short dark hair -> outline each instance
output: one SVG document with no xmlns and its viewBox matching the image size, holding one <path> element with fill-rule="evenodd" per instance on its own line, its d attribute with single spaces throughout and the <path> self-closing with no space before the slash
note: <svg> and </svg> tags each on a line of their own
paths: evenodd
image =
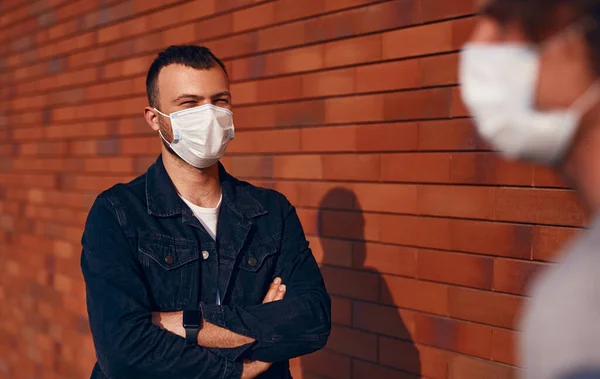
<svg viewBox="0 0 600 379">
<path fill-rule="evenodd" d="M 586 38 L 592 54 L 593 64 L 598 75 L 600 75 L 600 0 L 491 0 L 483 9 L 484 14 L 495 19 L 503 25 L 514 22 L 521 26 L 527 35 L 535 41 L 539 41 L 552 32 L 552 28 L 558 14 L 566 8 L 573 12 L 573 21 L 587 17 L 594 25 L 587 30 Z"/>
<path fill-rule="evenodd" d="M 149 69 L 146 80 L 146 90 L 148 99 L 150 106 L 156 107 L 158 104 L 158 99 L 159 95 L 158 91 L 157 82 L 158 76 L 162 68 L 172 64 L 178 64 L 199 70 L 212 68 L 216 65 L 220 66 L 227 76 L 226 67 L 222 61 L 218 58 L 207 48 L 203 46 L 189 45 L 173 45 L 158 54 Z"/>
</svg>

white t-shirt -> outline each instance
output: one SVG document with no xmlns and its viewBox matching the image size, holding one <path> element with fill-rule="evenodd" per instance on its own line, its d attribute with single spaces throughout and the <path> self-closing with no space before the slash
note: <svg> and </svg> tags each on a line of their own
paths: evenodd
<svg viewBox="0 0 600 379">
<path fill-rule="evenodd" d="M 195 216 L 206 230 L 213 240 L 216 240 L 217 228 L 218 217 L 222 200 L 222 195 L 217 205 L 215 208 L 208 208 L 200 207 L 190 202 L 182 197 L 181 198 L 188 206 L 192 211 Z M 216 304 L 219 306 L 221 302 L 220 297 L 220 292 L 217 286 Z"/>
<path fill-rule="evenodd" d="M 214 240 L 216 240 L 217 226 L 218 216 L 222 199 L 222 195 L 217 205 L 215 208 L 208 208 L 200 207 L 190 202 L 182 197 L 182 199 L 189 207 L 193 213 L 203 226 L 212 238 Z"/>
</svg>

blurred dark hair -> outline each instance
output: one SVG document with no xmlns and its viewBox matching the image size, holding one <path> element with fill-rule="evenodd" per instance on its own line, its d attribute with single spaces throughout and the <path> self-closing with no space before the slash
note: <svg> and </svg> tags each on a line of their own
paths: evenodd
<svg viewBox="0 0 600 379">
<path fill-rule="evenodd" d="M 483 14 L 492 17 L 502 24 L 516 23 L 522 27 L 529 37 L 536 41 L 542 40 L 556 30 L 558 15 L 566 11 L 573 18 L 567 21 L 574 22 L 578 20 L 592 23 L 591 27 L 587 28 L 586 35 L 592 54 L 593 61 L 596 71 L 600 76 L 600 0 L 491 0 L 483 9 Z"/>
<path fill-rule="evenodd" d="M 158 106 L 158 93 L 157 80 L 161 69 L 172 64 L 179 64 L 199 70 L 212 68 L 217 65 L 221 67 L 227 76 L 227 72 L 224 63 L 219 59 L 206 47 L 193 45 L 174 45 L 159 53 L 151 65 L 148 72 L 146 80 L 146 90 L 148 99 L 150 106 L 154 107 Z"/>
</svg>

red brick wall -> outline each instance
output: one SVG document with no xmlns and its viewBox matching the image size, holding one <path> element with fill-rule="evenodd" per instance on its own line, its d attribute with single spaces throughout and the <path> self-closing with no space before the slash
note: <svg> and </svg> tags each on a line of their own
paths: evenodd
<svg viewBox="0 0 600 379">
<path fill-rule="evenodd" d="M 326 350 L 293 363 L 297 378 L 413 378 L 399 370 L 437 379 L 514 378 L 514 355 L 515 323 L 527 281 L 586 220 L 572 193 L 549 170 L 503 162 L 477 139 L 458 96 L 456 54 L 474 24 L 475 0 L 125 0 L 2 0 L 0 8 L 0 378 L 85 378 L 95 357 L 85 315 L 84 288 L 79 270 L 79 239 L 88 208 L 99 191 L 143 172 L 158 152 L 159 139 L 143 121 L 144 75 L 156 51 L 174 43 L 205 43 L 226 61 L 233 84 L 237 133 L 224 163 L 234 175 L 284 192 L 297 207 L 333 298 L 333 332 Z"/>
</svg>

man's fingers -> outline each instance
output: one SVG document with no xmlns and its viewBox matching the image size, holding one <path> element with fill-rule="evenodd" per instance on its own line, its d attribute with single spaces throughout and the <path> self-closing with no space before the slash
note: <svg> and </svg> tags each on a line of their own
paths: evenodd
<svg viewBox="0 0 600 379">
<path fill-rule="evenodd" d="M 275 297 L 273 301 L 278 301 L 283 299 L 285 295 L 286 290 L 286 286 L 282 284 L 277 289 L 277 293 L 276 291 Z"/>
<path fill-rule="evenodd" d="M 275 278 L 275 279 L 271 284 L 267 293 L 263 301 L 263 305 L 265 303 L 273 302 L 278 292 L 278 289 L 281 283 L 281 279 L 279 278 Z"/>
</svg>

